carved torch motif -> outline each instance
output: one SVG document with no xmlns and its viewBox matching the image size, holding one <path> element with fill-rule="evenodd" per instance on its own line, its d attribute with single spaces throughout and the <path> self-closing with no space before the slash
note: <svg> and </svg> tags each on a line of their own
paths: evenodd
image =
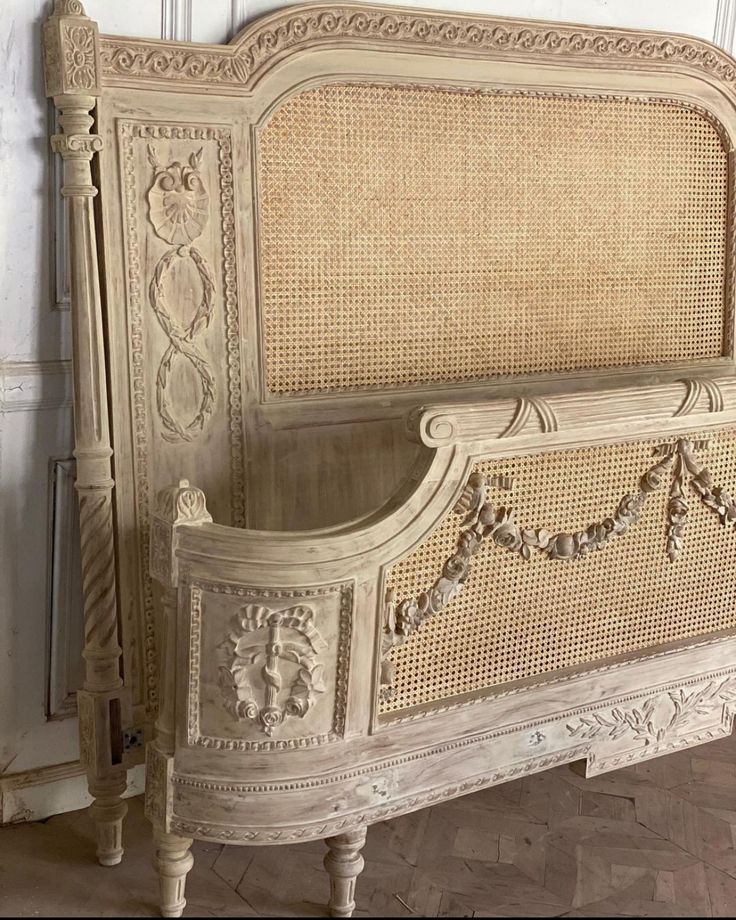
<svg viewBox="0 0 736 920">
<path fill-rule="evenodd" d="M 318 661 L 319 653 L 328 646 L 313 623 L 314 611 L 308 606 L 298 606 L 278 611 L 256 605 L 248 605 L 236 616 L 234 627 L 224 645 L 232 659 L 228 666 L 220 666 L 220 688 L 226 708 L 239 721 L 252 720 L 268 735 L 289 716 L 304 717 L 325 688 L 322 677 L 323 665 Z"/>
</svg>

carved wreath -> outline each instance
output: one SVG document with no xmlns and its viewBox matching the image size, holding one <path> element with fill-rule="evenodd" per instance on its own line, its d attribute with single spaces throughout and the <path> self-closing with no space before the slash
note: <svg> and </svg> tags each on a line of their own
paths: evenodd
<svg viewBox="0 0 736 920">
<path fill-rule="evenodd" d="M 487 499 L 488 479 L 480 472 L 472 473 L 454 510 L 463 517 L 462 525 L 466 528 L 460 534 L 455 553 L 445 562 L 442 573 L 431 588 L 415 597 L 398 602 L 392 589 L 387 593 L 382 654 L 382 696 L 391 698 L 394 669 L 389 657 L 393 648 L 406 642 L 411 635 L 426 619 L 442 610 L 462 589 L 469 575 L 471 559 L 489 540 L 506 551 L 517 553 L 528 561 L 535 553 L 553 560 L 574 561 L 605 548 L 613 540 L 623 535 L 639 520 L 650 495 L 661 488 L 669 473 L 670 486 L 667 514 L 666 546 L 669 559 L 673 563 L 683 549 L 688 506 L 686 492 L 689 486 L 705 505 L 717 515 L 724 526 L 736 525 L 736 503 L 728 491 L 714 485 L 709 470 L 695 457 L 695 451 L 704 448 L 706 442 L 681 439 L 675 443 L 662 445 L 654 449 L 658 461 L 641 477 L 639 492 L 623 496 L 614 515 L 581 531 L 552 533 L 542 528 L 525 528 L 516 522 L 513 510 L 495 506 Z"/>
<path fill-rule="evenodd" d="M 297 606 L 278 611 L 258 605 L 246 605 L 235 618 L 234 626 L 223 646 L 231 659 L 228 665 L 220 667 L 220 689 L 225 708 L 238 721 L 253 720 L 267 736 L 289 716 L 303 718 L 314 704 L 318 694 L 324 692 L 323 665 L 318 661 L 319 653 L 328 646 L 313 623 L 314 611 L 308 606 Z M 258 633 L 266 633 L 259 642 Z"/>
</svg>

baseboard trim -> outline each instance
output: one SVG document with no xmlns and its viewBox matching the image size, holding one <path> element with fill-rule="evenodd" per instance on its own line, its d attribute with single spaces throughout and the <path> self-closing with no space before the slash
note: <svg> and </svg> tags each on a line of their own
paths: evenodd
<svg viewBox="0 0 736 920">
<path fill-rule="evenodd" d="M 72 384 L 71 361 L 63 360 L 37 362 L 0 362 L 0 410 L 6 412 L 64 408 L 72 405 Z"/>
<path fill-rule="evenodd" d="M 45 819 L 53 815 L 87 807 L 91 803 L 84 769 L 79 760 L 5 775 L 0 778 L 0 825 L 5 825 Z M 144 790 L 144 766 L 140 765 L 129 770 L 126 797 L 141 794 Z"/>
</svg>

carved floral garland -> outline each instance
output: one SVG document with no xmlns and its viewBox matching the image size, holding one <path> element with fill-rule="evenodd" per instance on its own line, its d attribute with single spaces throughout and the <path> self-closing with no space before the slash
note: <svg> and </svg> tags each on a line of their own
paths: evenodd
<svg viewBox="0 0 736 920">
<path fill-rule="evenodd" d="M 483 473 L 473 472 L 453 511 L 464 516 L 456 551 L 445 563 L 441 575 L 428 591 L 398 603 L 393 589 L 387 591 L 382 657 L 382 698 L 391 698 L 395 670 L 389 656 L 393 648 L 404 643 L 431 616 L 443 610 L 462 589 L 469 576 L 471 559 L 489 539 L 506 551 L 517 553 L 527 560 L 537 553 L 553 560 L 574 561 L 605 548 L 612 540 L 625 534 L 640 518 L 649 496 L 663 486 L 666 472 L 671 471 L 672 477 L 667 508 L 667 554 L 673 562 L 683 549 L 688 506 L 685 495 L 688 484 L 707 507 L 716 513 L 724 526 L 736 525 L 736 503 L 729 493 L 720 487 L 714 487 L 710 471 L 695 458 L 694 450 L 705 447 L 705 442 L 680 439 L 676 443 L 661 445 L 654 450 L 659 461 L 641 477 L 639 492 L 623 496 L 614 515 L 581 531 L 553 534 L 542 528 L 524 528 L 515 521 L 513 509 L 494 506 L 485 496 L 491 482 Z"/>
</svg>

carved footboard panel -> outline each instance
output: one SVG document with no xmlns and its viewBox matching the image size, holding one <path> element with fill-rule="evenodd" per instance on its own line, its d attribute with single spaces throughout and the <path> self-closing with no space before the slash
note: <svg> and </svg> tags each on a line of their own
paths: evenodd
<svg viewBox="0 0 736 920">
<path fill-rule="evenodd" d="M 386 571 L 387 616 L 399 644 L 388 653 L 389 670 L 394 672 L 380 709 L 387 716 L 547 673 L 736 627 L 736 587 L 730 574 L 736 569 L 735 506 L 730 491 L 736 483 L 736 432 L 727 429 L 715 432 L 687 431 L 680 438 L 661 438 L 486 460 L 476 464 L 458 506 L 412 554 Z M 425 612 L 423 598 L 434 596 Z"/>
</svg>

